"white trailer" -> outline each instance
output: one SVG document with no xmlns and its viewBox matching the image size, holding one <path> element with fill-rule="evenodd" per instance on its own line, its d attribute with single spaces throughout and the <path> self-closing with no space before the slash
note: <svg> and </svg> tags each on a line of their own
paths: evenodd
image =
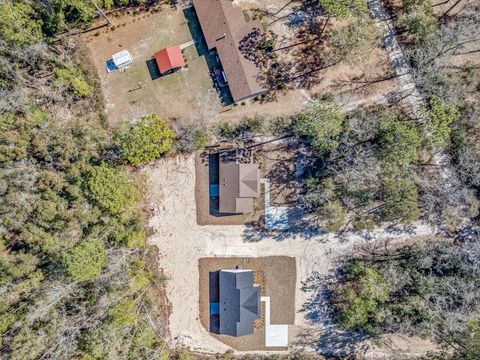
<svg viewBox="0 0 480 360">
<path fill-rule="evenodd" d="M 132 58 L 128 50 L 122 50 L 112 56 L 113 64 L 115 65 L 116 69 L 121 70 L 127 69 L 132 63 Z M 108 71 L 108 67 L 107 65 L 107 69 Z"/>
</svg>

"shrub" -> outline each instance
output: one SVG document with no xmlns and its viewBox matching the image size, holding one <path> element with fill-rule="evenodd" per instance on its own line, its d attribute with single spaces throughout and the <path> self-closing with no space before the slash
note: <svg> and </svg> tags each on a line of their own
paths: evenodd
<svg viewBox="0 0 480 360">
<path fill-rule="evenodd" d="M 386 220 L 400 220 L 403 222 L 408 223 L 418 219 L 420 215 L 420 211 L 418 205 L 418 194 L 416 185 L 412 181 L 407 179 L 395 180 L 387 180 L 384 185 L 384 198 L 385 206 L 383 215 Z"/>
<path fill-rule="evenodd" d="M 141 358 L 141 351 L 145 349 L 154 349 L 159 347 L 159 340 L 155 332 L 151 327 L 145 326 L 141 326 L 135 334 L 133 341 L 133 345 L 131 351 L 130 358 Z"/>
<path fill-rule="evenodd" d="M 105 210 L 114 215 L 125 213 L 129 213 L 132 209 L 138 197 L 136 189 L 132 181 L 131 182 L 121 170 L 105 165 L 91 167 L 88 176 L 87 185 L 90 196 Z"/>
<path fill-rule="evenodd" d="M 368 8 L 366 0 L 320 0 L 320 4 L 323 9 L 328 13 L 342 17 L 349 17 L 353 16 L 360 15 L 366 12 Z"/>
<path fill-rule="evenodd" d="M 437 23 L 436 19 L 432 16 L 421 12 L 414 11 L 404 16 L 401 20 L 401 24 L 405 29 L 408 41 L 418 43 L 422 43 L 436 32 L 437 27 Z"/>
<path fill-rule="evenodd" d="M 228 122 L 221 122 L 218 127 L 218 131 L 219 135 L 225 138 L 233 138 L 239 135 L 239 129 L 230 123 Z"/>
<path fill-rule="evenodd" d="M 206 149 L 204 148 L 209 144 L 211 140 L 211 136 L 209 131 L 206 129 L 197 129 L 193 134 L 192 144 L 192 148 L 194 151 Z"/>
<path fill-rule="evenodd" d="M 68 252 L 65 259 L 65 263 L 68 274 L 75 280 L 80 282 L 93 280 L 98 277 L 106 261 L 106 253 L 104 244 L 101 240 L 90 238 L 76 246 Z"/>
<path fill-rule="evenodd" d="M 77 96 L 84 97 L 88 96 L 92 94 L 92 88 L 86 81 L 80 73 L 67 69 L 55 69 L 55 75 L 59 82 L 63 84 Z"/>
<path fill-rule="evenodd" d="M 335 103 L 327 101 L 313 101 L 306 110 L 294 117 L 293 124 L 294 132 L 298 137 L 305 138 L 312 144 L 321 155 L 332 151 L 338 147 L 338 138 L 341 132 L 345 118 L 344 114 Z"/>
<path fill-rule="evenodd" d="M 138 124 L 132 126 L 124 122 L 116 132 L 114 141 L 121 151 L 124 159 L 129 163 L 133 165 L 138 165 L 147 163 L 161 156 L 170 150 L 176 138 L 175 131 L 163 120 L 159 119 L 156 115 L 152 114 L 142 118 Z"/>
<path fill-rule="evenodd" d="M 407 165 L 416 162 L 418 158 L 418 151 L 421 141 L 418 130 L 415 125 L 400 121 L 396 119 L 388 119 L 381 122 L 379 131 L 381 150 L 381 154 L 384 161 L 389 164 L 400 165 Z"/>
<path fill-rule="evenodd" d="M 28 5 L 21 2 L 4 1 L 0 3 L 0 39 L 16 44 L 25 45 L 31 44 L 41 39 L 42 35 L 41 30 L 41 22 L 32 19 L 35 17 L 35 11 Z"/>
<path fill-rule="evenodd" d="M 460 117 L 460 113 L 457 107 L 450 107 L 445 104 L 443 100 L 435 96 L 430 99 L 429 105 L 430 105 L 429 109 L 424 111 L 425 117 L 424 130 L 427 143 L 433 148 L 444 148 L 449 145 L 451 137 L 452 130 L 450 126 L 456 122 L 457 122 Z"/>
<path fill-rule="evenodd" d="M 249 118 L 249 119 L 245 121 L 244 126 L 246 130 L 253 134 L 264 134 L 269 124 L 269 119 L 263 116 L 257 115 L 256 114 L 253 118 Z"/>
<path fill-rule="evenodd" d="M 425 12 L 430 13 L 432 12 L 432 6 L 430 0 L 403 0 L 403 4 L 405 11 L 409 12 L 415 10 L 421 10 Z"/>
<path fill-rule="evenodd" d="M 110 308 L 108 312 L 109 318 L 111 323 L 116 327 L 130 326 L 128 327 L 134 326 L 138 318 L 137 309 L 136 305 L 134 301 L 130 299 L 126 299 Z"/>
<path fill-rule="evenodd" d="M 324 220 L 324 229 L 328 232 L 335 232 L 341 229 L 344 224 L 346 220 L 347 215 L 345 210 L 339 201 L 330 201 L 323 205 L 321 210 Z"/>
<path fill-rule="evenodd" d="M 0 346 L 2 346 L 3 341 L 2 336 L 15 322 L 16 320 L 15 315 L 11 312 L 7 312 L 5 313 L 1 313 L 0 316 Z"/>
<path fill-rule="evenodd" d="M 128 248 L 141 248 L 145 247 L 147 238 L 147 234 L 145 230 L 136 230 L 138 231 L 128 229 L 119 233 L 115 236 L 115 240 Z"/>
<path fill-rule="evenodd" d="M 114 333 L 114 329 L 108 324 L 104 323 L 91 332 L 89 332 L 82 336 L 81 346 L 82 348 L 82 355 L 81 360 L 91 360 L 106 359 L 109 351 L 112 334 Z"/>
<path fill-rule="evenodd" d="M 135 274 L 133 278 L 132 277 L 132 282 L 131 286 L 133 291 L 138 292 L 139 292 L 151 284 L 151 279 L 148 273 L 144 270 Z"/>
<path fill-rule="evenodd" d="M 338 312 L 338 319 L 341 325 L 346 329 L 361 329 L 373 333 L 376 329 L 371 325 L 380 320 L 382 307 L 389 299 L 392 288 L 390 284 L 381 273 L 376 270 L 371 268 L 366 268 L 362 263 L 357 263 L 351 267 L 347 275 L 351 281 L 341 288 L 335 294 L 335 301 Z M 371 321 L 372 317 L 376 321 Z"/>
</svg>

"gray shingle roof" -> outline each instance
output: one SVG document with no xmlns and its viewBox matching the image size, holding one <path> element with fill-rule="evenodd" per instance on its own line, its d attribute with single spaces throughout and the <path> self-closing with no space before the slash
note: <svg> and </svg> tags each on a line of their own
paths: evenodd
<svg viewBox="0 0 480 360">
<path fill-rule="evenodd" d="M 258 286 L 253 286 L 253 270 L 220 270 L 219 279 L 220 295 L 219 299 L 220 313 L 220 333 L 232 336 L 239 336 L 248 335 L 253 333 L 253 322 L 260 317 L 260 290 Z"/>
</svg>

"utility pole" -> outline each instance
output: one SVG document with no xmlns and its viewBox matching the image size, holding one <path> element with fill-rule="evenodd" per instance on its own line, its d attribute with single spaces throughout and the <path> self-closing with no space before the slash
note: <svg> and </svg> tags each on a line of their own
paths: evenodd
<svg viewBox="0 0 480 360">
<path fill-rule="evenodd" d="M 107 21 L 110 26 L 111 24 L 111 22 L 110 21 L 105 14 L 101 9 L 96 3 L 94 0 L 90 0 L 91 3 L 95 6 L 98 11 Z"/>
</svg>

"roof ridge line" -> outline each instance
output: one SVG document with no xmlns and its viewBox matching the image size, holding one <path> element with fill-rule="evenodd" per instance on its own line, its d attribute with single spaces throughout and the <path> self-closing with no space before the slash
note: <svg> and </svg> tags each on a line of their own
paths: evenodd
<svg viewBox="0 0 480 360">
<path fill-rule="evenodd" d="M 236 44 L 235 39 L 232 35 L 232 32 L 229 25 L 228 27 L 227 25 L 227 31 L 228 31 L 234 45 L 235 52 L 240 62 L 242 61 L 241 58 L 242 55 L 239 50 L 238 47 L 239 44 Z M 246 83 L 251 93 L 253 90 L 249 82 L 243 66 L 239 66 L 241 67 L 241 72 Z M 227 21 L 227 17 L 224 8 L 223 1 L 225 0 L 219 0 L 221 9 L 224 17 Z M 231 6 L 234 7 L 233 2 L 229 2 L 227 6 Z M 249 23 L 243 18 L 244 22 L 243 25 Z M 243 16 L 243 14 L 242 10 L 240 7 L 240 13 L 241 11 Z M 228 25 L 228 21 L 227 24 Z"/>
</svg>

